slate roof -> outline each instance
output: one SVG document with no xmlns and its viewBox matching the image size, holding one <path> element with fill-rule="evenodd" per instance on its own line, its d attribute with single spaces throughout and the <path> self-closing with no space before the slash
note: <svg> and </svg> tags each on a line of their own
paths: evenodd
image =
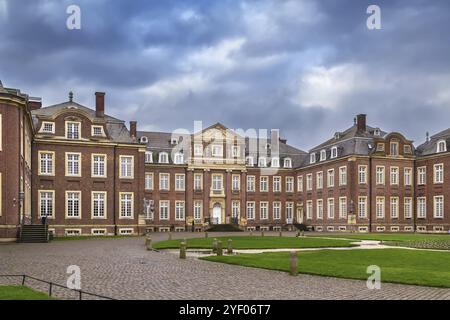
<svg viewBox="0 0 450 320">
<path fill-rule="evenodd" d="M 416 155 L 421 156 L 425 156 L 437 153 L 437 145 L 438 141 L 443 140 L 447 141 L 446 142 L 447 150 L 450 150 L 450 128 L 437 133 L 437 134 L 433 135 L 429 140 L 420 145 L 416 148 Z"/>
</svg>

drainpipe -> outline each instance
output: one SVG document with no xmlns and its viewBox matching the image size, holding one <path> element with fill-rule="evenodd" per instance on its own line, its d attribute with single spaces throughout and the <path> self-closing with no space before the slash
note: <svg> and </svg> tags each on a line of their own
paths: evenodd
<svg viewBox="0 0 450 320">
<path fill-rule="evenodd" d="M 116 174 L 116 150 L 117 146 L 114 146 L 113 157 L 113 217 L 114 231 L 114 235 L 117 235 L 116 212 L 116 185 L 117 181 Z"/>
</svg>

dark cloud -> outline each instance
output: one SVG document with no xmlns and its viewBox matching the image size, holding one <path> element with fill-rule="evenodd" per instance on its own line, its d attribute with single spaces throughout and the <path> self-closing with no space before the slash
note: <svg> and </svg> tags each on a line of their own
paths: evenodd
<svg viewBox="0 0 450 320">
<path fill-rule="evenodd" d="M 170 131 L 180 127 L 192 129 L 194 120 L 202 120 L 206 126 L 219 121 L 233 128 L 281 128 L 281 134 L 298 147 L 307 149 L 351 125 L 355 114 L 363 112 L 368 114 L 369 124 L 389 130 L 402 132 L 410 138 L 422 143 L 426 131 L 434 132 L 449 127 L 450 105 L 450 46 L 448 42 L 450 9 L 448 0 L 416 0 L 376 1 L 382 12 L 382 30 L 371 31 L 366 28 L 366 8 L 374 1 L 358 0 L 302 0 L 144 1 L 114 1 L 0 0 L 0 77 L 5 85 L 21 88 L 25 92 L 43 97 L 46 104 L 58 103 L 66 99 L 67 91 L 74 90 L 77 102 L 93 105 L 93 91 L 100 90 L 107 91 L 107 107 L 110 114 L 127 120 L 138 119 L 141 128 Z M 80 5 L 82 12 L 82 29 L 77 31 L 66 30 L 66 7 L 74 3 Z"/>
</svg>

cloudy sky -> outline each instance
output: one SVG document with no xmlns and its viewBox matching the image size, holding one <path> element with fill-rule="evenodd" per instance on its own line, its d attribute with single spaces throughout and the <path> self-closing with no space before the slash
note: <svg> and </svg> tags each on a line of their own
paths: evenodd
<svg viewBox="0 0 450 320">
<path fill-rule="evenodd" d="M 73 90 L 77 102 L 90 106 L 94 105 L 94 91 L 105 91 L 107 95 L 107 113 L 128 121 L 137 119 L 140 130 L 171 131 L 178 128 L 193 129 L 193 120 L 202 120 L 206 126 L 219 121 L 231 128 L 279 128 L 287 141 L 305 150 L 352 124 L 354 114 L 368 113 L 368 123 L 388 131 L 399 131 L 417 142 L 423 142 L 427 130 L 432 134 L 450 126 L 450 0 L 320 0 L 246 0 L 192 0 L 188 1 L 108 0 L 0 0 L 0 78 L 6 87 L 16 87 L 33 96 L 41 96 L 45 105 L 67 101 L 68 91 Z M 76 3 L 81 9 L 81 30 L 66 29 L 67 7 Z M 371 3 L 381 7 L 381 30 L 368 30 L 366 9 Z"/>
</svg>

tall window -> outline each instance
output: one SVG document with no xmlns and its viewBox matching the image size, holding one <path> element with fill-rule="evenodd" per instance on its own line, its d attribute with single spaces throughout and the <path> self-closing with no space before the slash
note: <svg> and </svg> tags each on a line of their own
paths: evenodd
<svg viewBox="0 0 450 320">
<path fill-rule="evenodd" d="M 258 166 L 261 167 L 266 167 L 267 163 L 266 162 L 266 158 L 262 157 L 261 156 L 258 160 Z"/>
<path fill-rule="evenodd" d="M 81 192 L 77 191 L 70 191 L 66 192 L 66 217 L 69 218 L 80 218 L 81 216 L 80 200 L 81 196 Z"/>
<path fill-rule="evenodd" d="M 345 166 L 339 168 L 339 185 L 342 186 L 346 185 L 347 183 L 347 167 Z"/>
<path fill-rule="evenodd" d="M 291 158 L 285 158 L 284 161 L 284 167 L 287 168 L 291 168 L 292 166 L 292 162 Z"/>
<path fill-rule="evenodd" d="M 327 187 L 330 188 L 334 187 L 334 179 L 335 181 L 334 174 L 334 169 L 331 169 L 327 171 Z"/>
<path fill-rule="evenodd" d="M 260 192 L 268 192 L 268 177 L 266 176 L 261 176 L 260 179 Z"/>
<path fill-rule="evenodd" d="M 195 144 L 194 147 L 194 156 L 202 156 L 203 154 L 203 145 L 201 144 Z"/>
<path fill-rule="evenodd" d="M 280 166 L 279 158 L 277 157 L 273 157 L 271 162 L 271 166 L 277 168 Z"/>
<path fill-rule="evenodd" d="M 323 219 L 323 201 L 322 199 L 318 199 L 317 202 L 317 219 Z"/>
<path fill-rule="evenodd" d="M 434 218 L 443 218 L 444 216 L 444 196 L 440 196 L 442 195 L 438 196 L 434 196 L 434 208 L 433 212 Z"/>
<path fill-rule="evenodd" d="M 170 181 L 169 183 L 170 175 L 167 173 L 160 173 L 159 176 L 159 190 L 163 190 L 167 191 L 170 190 Z"/>
<path fill-rule="evenodd" d="M 169 220 L 169 201 L 164 200 L 160 200 L 162 201 L 159 201 L 159 219 L 162 220 Z"/>
<path fill-rule="evenodd" d="M 247 219 L 251 219 L 250 220 L 254 219 L 255 215 L 255 202 L 247 202 Z"/>
<path fill-rule="evenodd" d="M 145 173 L 145 189 L 148 190 L 153 190 L 154 187 L 153 176 L 154 178 L 153 173 Z"/>
<path fill-rule="evenodd" d="M 260 219 L 263 220 L 267 220 L 268 218 L 268 202 L 260 202 Z"/>
<path fill-rule="evenodd" d="M 202 218 L 203 212 L 203 208 L 202 210 L 203 205 L 202 201 L 200 201 L 196 200 L 195 202 L 194 200 L 194 220 L 201 220 Z"/>
<path fill-rule="evenodd" d="M 391 197 L 390 200 L 390 208 L 391 218 L 398 218 L 399 216 L 399 198 L 397 197 Z"/>
<path fill-rule="evenodd" d="M 66 175 L 71 176 L 81 176 L 80 166 L 80 162 L 81 154 L 77 153 L 66 153 Z"/>
<path fill-rule="evenodd" d="M 222 186 L 222 175 L 218 174 L 214 174 L 212 177 L 212 189 L 215 191 L 221 191 L 223 189 Z"/>
<path fill-rule="evenodd" d="M 398 156 L 399 154 L 399 143 L 397 142 L 390 142 L 390 155 L 393 156 Z"/>
<path fill-rule="evenodd" d="M 326 160 L 326 150 L 321 150 L 320 153 L 320 161 L 322 161 Z"/>
<path fill-rule="evenodd" d="M 281 192 L 281 177 L 277 176 L 278 177 L 273 177 L 273 192 Z"/>
<path fill-rule="evenodd" d="M 184 162 L 184 158 L 182 153 L 176 153 L 175 155 L 175 159 L 174 163 L 177 164 L 183 164 Z"/>
<path fill-rule="evenodd" d="M 275 201 L 277 202 L 273 202 L 273 219 L 276 220 L 280 220 L 281 218 L 281 202 Z"/>
<path fill-rule="evenodd" d="M 434 182 L 435 184 L 439 183 L 443 183 L 444 181 L 444 165 L 442 164 L 435 164 L 434 167 Z"/>
<path fill-rule="evenodd" d="M 411 219 L 412 217 L 412 198 L 410 197 L 405 197 L 404 200 L 404 215 L 405 219 Z"/>
<path fill-rule="evenodd" d="M 92 218 L 105 218 L 106 210 L 106 192 L 92 192 Z"/>
<path fill-rule="evenodd" d="M 310 163 L 312 164 L 316 162 L 316 155 L 317 154 L 313 153 L 311 154 L 310 155 Z"/>
<path fill-rule="evenodd" d="M 54 153 L 52 152 L 39 152 L 40 159 L 39 162 L 39 169 L 40 175 L 54 175 Z"/>
<path fill-rule="evenodd" d="M 337 147 L 332 147 L 331 150 L 331 156 L 332 160 L 333 158 L 337 158 L 338 154 L 338 150 Z"/>
<path fill-rule="evenodd" d="M 239 146 L 232 146 L 232 157 L 237 158 L 235 157 L 239 157 L 240 151 L 240 150 Z"/>
<path fill-rule="evenodd" d="M 232 175 L 232 189 L 233 191 L 237 191 L 240 190 L 240 175 Z"/>
<path fill-rule="evenodd" d="M 297 179 L 297 191 L 299 192 L 303 192 L 303 176 L 298 176 Z"/>
<path fill-rule="evenodd" d="M 106 155 L 102 155 L 94 154 L 92 156 L 92 176 L 95 177 L 106 177 Z"/>
<path fill-rule="evenodd" d="M 308 220 L 314 219 L 313 218 L 313 204 L 311 200 L 308 200 L 306 204 L 306 216 Z"/>
<path fill-rule="evenodd" d="M 39 191 L 40 206 L 39 209 L 40 209 L 39 213 L 40 217 L 46 217 L 53 218 L 54 210 L 54 191 Z"/>
<path fill-rule="evenodd" d="M 286 177 L 286 192 L 294 192 L 294 177 Z"/>
<path fill-rule="evenodd" d="M 120 156 L 120 178 L 128 178 L 132 179 L 134 176 L 134 157 L 132 156 Z"/>
<path fill-rule="evenodd" d="M 175 174 L 175 190 L 178 191 L 184 191 L 185 189 L 185 175 L 183 174 Z"/>
<path fill-rule="evenodd" d="M 159 153 L 159 157 L 158 162 L 161 163 L 169 163 L 169 160 L 168 153 L 164 152 L 160 152 L 162 153 Z"/>
<path fill-rule="evenodd" d="M 358 199 L 358 214 L 359 218 L 367 218 L 367 197 L 363 196 L 360 196 Z"/>
<path fill-rule="evenodd" d="M 341 219 L 345 219 L 347 216 L 347 198 L 345 197 L 340 197 L 339 200 L 339 216 Z"/>
<path fill-rule="evenodd" d="M 69 139 L 80 139 L 80 125 L 82 125 L 78 122 L 66 122 L 66 138 Z"/>
<path fill-rule="evenodd" d="M 246 156 L 246 164 L 249 166 L 254 166 L 254 158 L 252 156 L 248 156 L 247 158 Z"/>
<path fill-rule="evenodd" d="M 383 197 L 377 197 L 376 200 L 376 217 L 379 219 L 383 219 L 385 215 L 385 198 Z"/>
<path fill-rule="evenodd" d="M 223 157 L 223 146 L 221 145 L 213 145 L 212 148 L 212 156 L 215 157 Z"/>
<path fill-rule="evenodd" d="M 397 167 L 390 167 L 390 184 L 393 185 L 398 185 L 399 183 L 399 168 Z"/>
<path fill-rule="evenodd" d="M 238 218 L 240 215 L 240 201 L 232 201 L 232 217 L 234 218 Z"/>
<path fill-rule="evenodd" d="M 128 192 L 120 193 L 120 217 L 123 218 L 133 218 L 133 193 Z"/>
<path fill-rule="evenodd" d="M 438 153 L 445 152 L 447 151 L 446 142 L 445 140 L 440 140 L 439 142 L 438 140 L 437 147 L 437 151 Z"/>
<path fill-rule="evenodd" d="M 318 189 L 322 189 L 323 187 L 323 172 L 321 171 L 316 173 L 316 188 Z"/>
<path fill-rule="evenodd" d="M 286 202 L 286 218 L 288 222 L 288 223 L 292 223 L 294 210 L 294 203 L 292 202 Z"/>
<path fill-rule="evenodd" d="M 311 191 L 313 186 L 312 187 L 313 182 L 312 178 L 312 174 L 307 174 L 306 177 L 306 189 L 307 191 Z"/>
<path fill-rule="evenodd" d="M 153 153 L 150 151 L 146 151 L 145 154 L 145 163 L 152 163 L 153 161 Z"/>
<path fill-rule="evenodd" d="M 379 185 L 384 185 L 385 183 L 385 167 L 383 166 L 377 166 L 376 169 L 376 184 Z"/>
<path fill-rule="evenodd" d="M 404 185 L 407 186 L 411 186 L 412 184 L 412 168 L 411 168 L 407 167 L 409 168 L 404 168 Z"/>
<path fill-rule="evenodd" d="M 327 209 L 327 213 L 328 219 L 334 219 L 335 213 L 335 207 L 334 198 L 328 198 Z"/>
<path fill-rule="evenodd" d="M 424 197 L 418 197 L 417 200 L 417 217 L 420 218 L 426 218 L 426 198 Z"/>
<path fill-rule="evenodd" d="M 417 176 L 417 184 L 420 185 L 425 185 L 426 183 L 426 167 L 420 167 L 416 170 L 418 171 Z"/>
<path fill-rule="evenodd" d="M 255 176 L 247 176 L 247 191 L 250 192 L 254 192 L 255 190 Z"/>
<path fill-rule="evenodd" d="M 366 184 L 367 182 L 367 166 L 365 165 L 360 165 L 358 168 L 358 172 L 359 172 L 358 176 L 359 184 Z"/>
<path fill-rule="evenodd" d="M 201 174 L 194 174 L 194 190 L 202 190 L 202 185 L 203 175 Z"/>
<path fill-rule="evenodd" d="M 175 201 L 175 220 L 184 220 L 185 218 L 185 205 L 184 201 Z"/>
</svg>

